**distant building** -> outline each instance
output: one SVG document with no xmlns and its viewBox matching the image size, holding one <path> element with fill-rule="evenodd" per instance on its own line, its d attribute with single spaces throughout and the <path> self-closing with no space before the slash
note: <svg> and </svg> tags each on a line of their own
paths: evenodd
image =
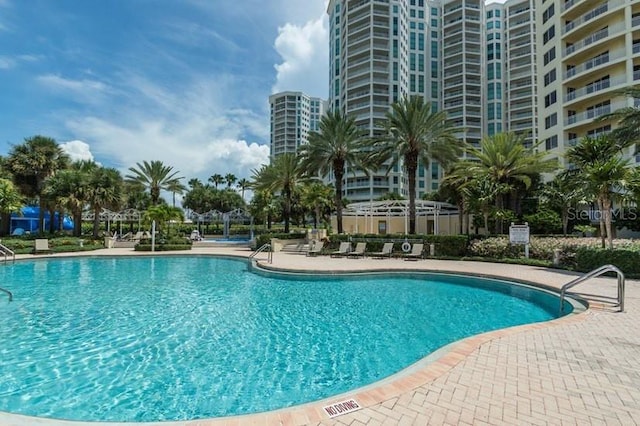
<svg viewBox="0 0 640 426">
<path fill-rule="evenodd" d="M 274 94 L 269 97 L 270 107 L 270 154 L 272 158 L 287 153 L 296 153 L 299 147 L 308 142 L 308 135 L 310 131 L 318 131 L 320 120 L 325 111 L 325 101 L 319 98 L 311 97 L 301 92 L 293 92 L 287 91 Z"/>
</svg>

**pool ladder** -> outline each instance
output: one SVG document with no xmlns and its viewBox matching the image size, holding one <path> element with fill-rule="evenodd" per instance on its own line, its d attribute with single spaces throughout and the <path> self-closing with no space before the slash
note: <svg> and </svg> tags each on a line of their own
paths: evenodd
<svg viewBox="0 0 640 426">
<path fill-rule="evenodd" d="M 268 256 L 267 260 L 271 265 L 273 257 L 273 254 L 271 250 L 271 245 L 270 243 L 266 243 L 252 253 L 249 257 L 251 259 L 255 258 L 258 254 L 267 250 L 268 250 Z"/>
<path fill-rule="evenodd" d="M 604 265 L 584 275 L 573 280 L 566 284 L 561 288 L 560 299 L 560 312 L 562 313 L 564 309 L 564 300 L 568 290 L 573 287 L 590 279 L 598 277 L 609 272 L 614 272 L 617 276 L 617 296 L 615 297 L 581 293 L 570 293 L 573 295 L 600 302 L 611 304 L 615 307 L 618 307 L 620 312 L 624 312 L 625 277 L 622 271 L 614 265 L 608 264 L 609 265 Z"/>
<path fill-rule="evenodd" d="M 10 249 L 4 245 L 0 243 L 0 253 L 4 258 L 5 265 L 8 259 L 8 255 L 12 257 L 12 261 L 15 262 L 15 252 L 14 252 Z"/>
</svg>

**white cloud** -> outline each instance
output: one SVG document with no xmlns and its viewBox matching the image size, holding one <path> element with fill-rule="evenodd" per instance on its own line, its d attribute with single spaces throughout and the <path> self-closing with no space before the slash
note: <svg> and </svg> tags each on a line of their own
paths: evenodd
<svg viewBox="0 0 640 426">
<path fill-rule="evenodd" d="M 82 161 L 80 160 L 93 161 L 94 157 L 91 152 L 89 144 L 79 140 L 73 140 L 65 143 L 61 143 L 60 146 L 65 153 L 70 157 L 72 161 Z"/>
<path fill-rule="evenodd" d="M 8 57 L 4 56 L 0 56 L 0 70 L 3 69 L 8 69 L 13 68 L 14 64 L 15 66 L 15 61 L 12 59 Z"/>
<path fill-rule="evenodd" d="M 277 73 L 277 80 L 272 89 L 273 93 L 283 91 L 302 91 L 310 95 L 327 98 L 328 86 L 328 24 L 324 12 L 323 15 L 314 20 L 309 21 L 302 26 L 288 23 L 278 29 L 279 33 L 275 41 L 275 48 L 282 58 L 282 63 L 275 65 Z"/>
<path fill-rule="evenodd" d="M 36 81 L 50 90 L 55 93 L 59 93 L 65 96 L 69 96 L 78 101 L 90 103 L 96 103 L 100 101 L 105 94 L 110 90 L 107 85 L 99 81 L 86 79 L 76 80 L 64 78 L 53 74 L 48 74 L 36 77 Z"/>
<path fill-rule="evenodd" d="M 214 173 L 224 174 L 232 173 L 241 178 L 249 178 L 252 170 L 268 162 L 269 146 L 246 140 L 245 134 L 256 134 L 268 139 L 268 118 L 251 111 L 232 107 L 234 98 L 227 95 L 227 91 L 234 91 L 230 86 L 239 84 L 229 77 L 217 76 L 197 79 L 186 89 L 169 91 L 140 77 L 131 77 L 128 98 L 118 98 L 122 106 L 110 116 L 94 115 L 67 117 L 64 121 L 67 128 L 81 140 L 90 141 L 93 153 L 99 158 L 109 158 L 124 173 L 138 162 L 144 161 L 159 160 L 175 169 L 188 179 L 195 177 L 205 181 Z"/>
</svg>

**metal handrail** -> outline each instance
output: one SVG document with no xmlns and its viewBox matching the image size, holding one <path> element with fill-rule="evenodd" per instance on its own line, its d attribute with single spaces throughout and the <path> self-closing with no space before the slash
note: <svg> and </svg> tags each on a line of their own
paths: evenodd
<svg viewBox="0 0 640 426">
<path fill-rule="evenodd" d="M 0 288 L 0 292 L 2 292 L 6 293 L 9 297 L 9 298 L 10 303 L 13 299 L 13 295 L 12 292 L 1 287 Z"/>
<path fill-rule="evenodd" d="M 249 257 L 250 259 L 255 257 L 256 256 L 260 253 L 268 249 L 269 248 L 267 261 L 271 264 L 272 262 L 272 256 L 271 245 L 270 243 L 266 243 L 252 253 Z"/>
<path fill-rule="evenodd" d="M 614 265 L 608 264 L 609 265 L 604 265 L 586 274 L 571 281 L 563 286 L 560 293 L 560 312 L 562 313 L 564 309 L 564 300 L 567 290 L 590 279 L 598 277 L 608 272 L 615 272 L 617 276 L 617 295 L 616 299 L 617 303 L 613 305 L 619 307 L 619 312 L 624 312 L 625 277 L 622 271 Z M 589 296 L 597 298 L 601 301 L 611 302 L 613 298 L 605 296 L 586 294 L 580 294 L 583 296 Z"/>
<path fill-rule="evenodd" d="M 7 259 L 7 255 L 13 256 L 12 257 L 13 262 L 15 262 L 15 252 L 10 249 L 4 245 L 0 243 L 0 251 L 3 254 L 5 263 L 6 263 Z"/>
</svg>

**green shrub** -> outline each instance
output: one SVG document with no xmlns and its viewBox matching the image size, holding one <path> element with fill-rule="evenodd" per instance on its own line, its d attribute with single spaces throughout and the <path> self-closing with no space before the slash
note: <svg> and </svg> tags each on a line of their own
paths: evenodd
<svg viewBox="0 0 640 426">
<path fill-rule="evenodd" d="M 155 251 L 165 251 L 186 250 L 191 250 L 192 246 L 189 244 L 156 244 L 155 247 Z M 141 251 L 150 252 L 152 248 L 152 244 L 144 244 L 140 243 L 135 246 L 134 251 Z"/>
<path fill-rule="evenodd" d="M 617 267 L 625 274 L 634 277 L 640 276 L 640 252 L 637 248 L 615 249 L 614 250 L 590 247 L 581 247 L 576 250 L 575 257 L 575 267 L 577 271 L 587 272 L 607 264 L 611 264 Z"/>
</svg>

